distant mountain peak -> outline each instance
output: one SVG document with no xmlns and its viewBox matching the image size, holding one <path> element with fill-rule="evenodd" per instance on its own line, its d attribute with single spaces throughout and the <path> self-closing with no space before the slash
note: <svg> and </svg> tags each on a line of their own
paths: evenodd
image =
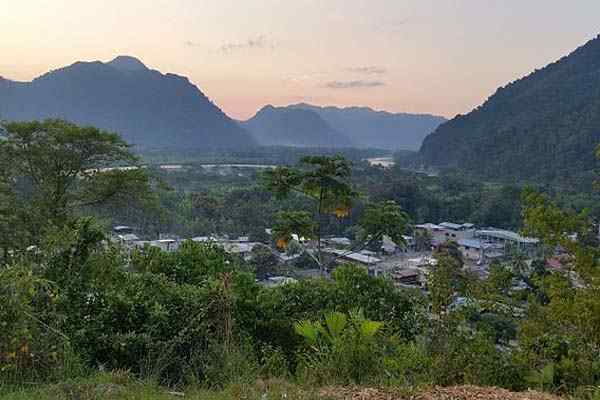
<svg viewBox="0 0 600 400">
<path fill-rule="evenodd" d="M 102 129 L 120 133 L 125 140 L 140 149 L 201 149 L 246 148 L 256 144 L 248 132 L 242 129 L 205 96 L 199 88 L 191 83 L 187 78 L 172 74 L 164 74 L 149 69 L 138 59 L 128 56 L 120 56 L 109 62 L 79 62 L 47 73 L 29 82 L 0 81 L 0 118 L 25 121 L 52 118 L 61 118 L 83 125 L 92 125 Z"/>
<path fill-rule="evenodd" d="M 259 113 L 267 111 L 272 111 L 276 109 L 276 107 L 270 104 L 264 106 L 257 112 Z"/>
<path fill-rule="evenodd" d="M 120 55 L 111 61 L 106 64 L 109 65 L 119 70 L 123 71 L 132 72 L 137 71 L 148 70 L 145 64 L 138 59 L 132 56 Z"/>
<path fill-rule="evenodd" d="M 441 123 L 446 121 L 445 118 L 433 115 L 423 114 L 392 113 L 385 111 L 378 111 L 366 106 L 350 106 L 346 107 L 332 106 L 318 106 L 303 102 L 285 107 L 291 109 L 309 110 L 317 113 L 335 130 L 347 136 L 351 142 L 360 147 L 380 148 L 392 150 L 403 149 L 418 150 L 424 137 L 437 128 Z"/>
<path fill-rule="evenodd" d="M 249 130 L 261 144 L 266 145 L 313 147 L 351 147 L 352 143 L 347 137 L 334 129 L 317 113 L 311 110 L 297 108 L 277 107 L 270 105 L 266 105 L 259 110 L 256 115 L 247 121 L 241 122 L 242 126 Z"/>
</svg>

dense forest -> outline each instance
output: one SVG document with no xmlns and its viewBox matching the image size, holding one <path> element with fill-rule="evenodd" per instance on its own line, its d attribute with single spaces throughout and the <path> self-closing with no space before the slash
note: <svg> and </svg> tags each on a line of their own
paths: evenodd
<svg viewBox="0 0 600 400">
<path fill-rule="evenodd" d="M 600 139 L 600 37 L 591 41 L 564 58 L 500 89 L 481 106 L 466 115 L 460 115 L 439 127 L 436 131 L 425 139 L 418 156 L 410 161 L 417 166 L 433 167 L 437 169 L 457 168 L 466 173 L 493 180 L 515 180 L 564 182 L 567 186 L 578 185 L 581 181 L 590 183 L 598 166 L 593 149 Z"/>
<path fill-rule="evenodd" d="M 351 162 L 341 155 L 302 156 L 296 165 L 279 166 L 259 174 L 242 170 L 226 175 L 191 168 L 180 173 L 139 167 L 140 161 L 117 135 L 60 121 L 7 124 L 7 138 L 0 142 L 0 385 L 0 393 L 17 398 L 168 398 L 194 392 L 202 399 L 224 390 L 224 398 L 318 398 L 320 388 L 336 385 L 373 385 L 410 394 L 427 387 L 469 384 L 523 390 L 528 388 L 597 400 L 600 381 L 600 339 L 599 250 L 594 221 L 572 201 L 565 207 L 549 193 L 527 188 L 492 186 L 454 175 L 434 177 Z M 329 260 L 322 258 L 320 244 L 314 258 L 322 275 L 273 287 L 260 284 L 255 278 L 270 254 L 248 260 L 232 255 L 216 244 L 187 241 L 173 253 L 150 247 L 129 251 L 109 238 L 101 220 L 129 217 L 134 221 L 152 220 L 155 211 L 154 227 L 192 235 L 219 230 L 238 235 L 271 226 L 278 248 L 288 247 L 295 232 L 319 242 L 326 231 L 359 229 L 368 242 L 386 235 L 401 243 L 404 234 L 411 231 L 411 222 L 430 219 L 476 220 L 483 224 L 521 226 L 526 234 L 540 238 L 550 250 L 559 248 L 569 264 L 570 274 L 550 273 L 543 258 L 526 263 L 518 252 L 490 266 L 489 276 L 482 281 L 466 272 L 462 256 L 453 242 L 444 243 L 433 250 L 436 265 L 427 276 L 427 291 L 397 287 L 386 277 L 371 277 L 363 266 L 342 264 L 326 276 Z M 526 289 L 514 288 L 514 280 L 527 282 Z M 129 210 L 121 217 L 116 211 Z"/>
</svg>

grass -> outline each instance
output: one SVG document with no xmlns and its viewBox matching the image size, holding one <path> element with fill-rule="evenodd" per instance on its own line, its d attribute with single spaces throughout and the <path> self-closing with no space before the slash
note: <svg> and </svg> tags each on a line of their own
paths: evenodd
<svg viewBox="0 0 600 400">
<path fill-rule="evenodd" d="M 315 389 L 306 388 L 281 380 L 259 380 L 253 384 L 234 384 L 224 389 L 209 390 L 197 388 L 189 388 L 177 390 L 161 387 L 151 382 L 143 382 L 133 379 L 127 374 L 116 374 L 99 374 L 90 378 L 62 383 L 28 387 L 0 387 L 0 400 L 28 400 L 32 399 L 45 400 L 171 400 L 181 399 L 204 400 L 237 400 L 241 399 L 252 400 L 282 399 L 291 400 L 310 400 L 322 398 Z"/>
</svg>

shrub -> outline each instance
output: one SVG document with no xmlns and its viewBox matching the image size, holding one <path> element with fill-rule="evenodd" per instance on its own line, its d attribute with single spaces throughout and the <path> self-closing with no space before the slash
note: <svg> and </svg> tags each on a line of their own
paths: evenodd
<svg viewBox="0 0 600 400">
<path fill-rule="evenodd" d="M 357 310 L 346 314 L 335 312 L 327 313 L 324 318 L 324 323 L 306 320 L 295 323 L 295 331 L 304 338 L 308 348 L 300 356 L 304 374 L 320 383 L 336 382 L 343 383 L 365 383 L 378 375 L 384 358 L 383 349 L 379 340 L 379 336 L 383 327 L 383 323 L 366 319 L 362 310 Z"/>
</svg>

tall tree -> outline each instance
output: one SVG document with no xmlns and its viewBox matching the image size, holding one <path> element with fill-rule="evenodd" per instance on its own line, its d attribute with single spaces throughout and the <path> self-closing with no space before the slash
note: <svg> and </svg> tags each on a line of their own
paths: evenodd
<svg viewBox="0 0 600 400">
<path fill-rule="evenodd" d="M 33 237 L 39 237 L 39 233 L 46 223 L 61 227 L 78 211 L 86 207 L 93 207 L 116 201 L 128 201 L 148 193 L 149 183 L 147 175 L 137 164 L 138 160 L 130 150 L 128 145 L 116 134 L 103 131 L 93 127 L 81 127 L 62 120 L 48 120 L 41 122 L 23 122 L 6 124 L 6 138 L 0 142 L 0 157 L 3 169 L 0 178 L 0 191 L 14 199 L 15 207 L 25 210 L 35 223 L 28 227 Z"/>
<path fill-rule="evenodd" d="M 348 217 L 352 211 L 353 203 L 359 196 L 351 184 L 351 164 L 342 155 L 332 156 L 310 156 L 302 158 L 300 163 L 296 168 L 280 167 L 264 173 L 265 187 L 281 199 L 288 197 L 292 193 L 297 193 L 312 200 L 314 205 L 313 213 L 305 211 L 284 211 L 279 213 L 273 230 L 279 248 L 285 248 L 295 235 L 315 240 L 317 249 L 315 259 L 323 273 L 330 267 L 332 261 L 325 262 L 323 248 L 323 227 L 327 217 L 332 215 L 340 219 Z M 359 223 L 364 233 L 364 240 L 355 251 L 362 249 L 386 235 L 400 245 L 404 244 L 403 234 L 408 222 L 408 217 L 394 201 L 368 205 Z"/>
</svg>

